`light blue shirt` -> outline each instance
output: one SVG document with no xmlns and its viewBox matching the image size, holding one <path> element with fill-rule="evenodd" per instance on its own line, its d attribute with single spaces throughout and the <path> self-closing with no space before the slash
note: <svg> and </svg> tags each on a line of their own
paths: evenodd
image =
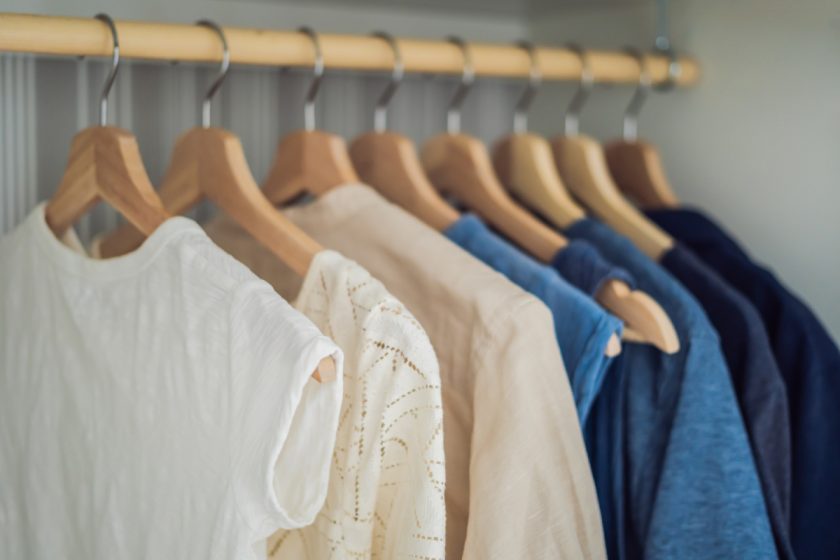
<svg viewBox="0 0 840 560">
<path fill-rule="evenodd" d="M 449 239 L 545 303 L 553 315 L 556 338 L 567 370 L 581 425 L 585 425 L 594 402 L 600 390 L 611 359 L 605 356 L 605 348 L 610 337 L 622 331 L 622 322 L 603 310 L 581 291 L 569 284 L 551 267 L 539 264 L 493 232 L 477 216 L 465 214 L 444 232 Z"/>
</svg>

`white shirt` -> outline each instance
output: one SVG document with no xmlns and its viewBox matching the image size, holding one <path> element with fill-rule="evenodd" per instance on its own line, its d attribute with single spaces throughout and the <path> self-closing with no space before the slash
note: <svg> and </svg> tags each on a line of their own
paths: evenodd
<svg viewBox="0 0 840 560">
<path fill-rule="evenodd" d="M 258 278 L 212 243 L 195 223 L 179 216 L 165 221 L 136 252 L 113 259 L 94 261 L 62 244 L 47 227 L 43 204 L 0 242 L 0 557 L 12 559 L 222 559 L 259 557 L 260 541 L 279 528 L 308 525 L 324 503 L 342 392 L 343 353 L 327 337 Z M 335 358 L 338 378 L 335 383 L 319 384 L 310 377 L 322 358 Z"/>
<path fill-rule="evenodd" d="M 424 329 L 409 312 L 382 284 L 356 263 L 333 251 L 321 251 L 313 261 L 302 285 L 292 271 L 232 222 L 220 219 L 207 226 L 207 233 L 225 249 L 269 282 L 287 299 L 298 293 L 294 305 L 340 346 L 345 355 L 345 391 L 326 502 L 313 525 L 294 531 L 280 531 L 269 540 L 269 557 L 273 560 L 391 558 L 444 558 L 445 551 L 446 508 L 443 418 L 440 375 L 437 359 Z"/>
</svg>

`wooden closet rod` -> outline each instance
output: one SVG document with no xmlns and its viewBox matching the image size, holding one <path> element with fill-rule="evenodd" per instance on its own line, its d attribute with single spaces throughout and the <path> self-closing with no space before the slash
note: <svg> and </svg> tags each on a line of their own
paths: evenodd
<svg viewBox="0 0 840 560">
<path fill-rule="evenodd" d="M 112 40 L 108 28 L 95 18 L 71 18 L 22 14 L 0 13 L 0 51 L 69 56 L 111 56 Z M 117 21 L 122 58 L 194 62 L 216 62 L 220 56 L 219 38 L 208 28 L 192 25 L 127 21 Z M 229 27 L 225 27 L 232 63 L 271 66 L 311 66 L 313 59 L 311 40 L 298 32 Z M 368 71 L 390 71 L 393 65 L 392 51 L 385 41 L 368 36 L 324 34 L 320 36 L 326 68 Z M 406 71 L 417 73 L 460 74 L 462 67 L 461 53 L 458 47 L 443 40 L 439 41 L 398 38 Z M 529 76 L 529 58 L 523 49 L 508 44 L 470 44 L 476 76 L 523 77 Z M 618 51 L 590 51 L 591 67 L 596 81 L 606 83 L 637 83 L 639 68 L 633 57 Z M 579 57 L 564 48 L 538 48 L 537 53 L 543 78 L 550 80 L 577 80 L 581 70 Z M 678 83 L 683 86 L 695 83 L 699 76 L 698 63 L 689 57 L 680 57 L 682 71 Z M 651 55 L 649 67 L 653 81 L 664 81 L 667 74 L 667 58 Z"/>
</svg>

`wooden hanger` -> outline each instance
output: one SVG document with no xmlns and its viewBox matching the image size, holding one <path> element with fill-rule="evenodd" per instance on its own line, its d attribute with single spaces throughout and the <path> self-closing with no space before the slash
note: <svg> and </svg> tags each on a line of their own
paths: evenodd
<svg viewBox="0 0 840 560">
<path fill-rule="evenodd" d="M 567 245 L 567 239 L 543 224 L 514 202 L 505 191 L 495 174 L 485 146 L 476 138 L 461 133 L 444 133 L 431 138 L 424 146 L 421 157 L 424 168 L 433 185 L 442 191 L 451 194 L 520 247 L 543 263 L 549 263 L 556 253 Z"/>
<path fill-rule="evenodd" d="M 538 135 L 525 132 L 510 134 L 498 142 L 493 151 L 493 164 L 499 178 L 504 186 L 522 203 L 562 230 L 585 217 L 585 212 L 570 196 L 558 173 L 549 142 Z"/>
<path fill-rule="evenodd" d="M 424 168 L 434 187 L 452 195 L 520 247 L 543 263 L 547 263 L 568 243 L 565 238 L 542 223 L 513 201 L 506 192 L 496 176 L 487 150 L 483 143 L 474 137 L 460 133 L 460 107 L 473 82 L 474 75 L 468 48 L 462 40 L 453 36 L 450 41 L 460 47 L 464 58 L 464 69 L 461 82 L 449 106 L 447 114 L 447 132 L 433 137 L 424 146 L 421 157 Z M 612 357 L 620 353 L 621 345 L 618 336 L 612 335 L 605 349 L 605 354 Z"/>
<path fill-rule="evenodd" d="M 314 46 L 315 54 L 314 77 L 307 93 L 305 105 L 305 128 L 287 135 L 278 146 L 273 165 L 263 185 L 263 193 L 274 205 L 281 205 L 306 192 L 319 196 L 338 186 L 359 182 L 344 141 L 341 137 L 315 129 L 314 104 L 324 72 L 323 57 L 318 36 L 311 28 L 302 27 L 298 30 L 311 38 Z"/>
<path fill-rule="evenodd" d="M 594 83 L 586 54 L 577 45 L 568 45 L 570 49 L 578 53 L 581 59 L 582 70 L 580 86 L 567 110 L 565 122 L 565 135 L 554 139 L 551 143 L 556 165 L 570 191 L 598 217 L 618 232 L 632 240 L 637 247 L 654 260 L 659 260 L 673 245 L 673 239 L 644 216 L 623 197 L 614 182 L 608 168 L 603 150 L 598 142 L 592 138 L 578 134 L 578 115 Z"/>
<path fill-rule="evenodd" d="M 437 231 L 444 231 L 458 219 L 459 213 L 446 202 L 432 186 L 424 172 L 414 145 L 407 137 L 387 130 L 387 114 L 388 106 L 403 77 L 403 66 L 398 44 L 392 36 L 384 32 L 376 32 L 373 34 L 389 43 L 394 55 L 394 69 L 388 85 L 379 97 L 374 114 L 374 131 L 359 136 L 351 143 L 350 154 L 353 164 L 363 181 L 377 190 L 387 199 L 403 208 Z"/>
<path fill-rule="evenodd" d="M 83 130 L 73 138 L 68 162 L 57 191 L 46 204 L 45 215 L 48 225 L 57 237 L 62 236 L 74 223 L 100 200 L 104 200 L 138 229 L 141 240 L 149 235 L 169 217 L 153 188 L 144 167 L 136 139 L 132 134 L 119 128 L 107 126 L 108 97 L 119 67 L 119 43 L 116 28 L 111 18 L 105 14 L 95 16 L 110 27 L 114 43 L 113 64 L 102 92 L 100 102 L 100 124 Z"/>
<path fill-rule="evenodd" d="M 285 263 L 301 277 L 305 276 L 314 257 L 323 250 L 321 246 L 289 220 L 266 199 L 252 175 L 239 138 L 227 130 L 210 127 L 210 101 L 226 76 L 229 65 L 228 47 L 221 28 L 212 21 L 204 20 L 197 23 L 215 30 L 222 39 L 224 55 L 220 74 L 208 91 L 203 104 L 202 126 L 190 129 L 177 140 L 170 163 L 159 191 L 160 196 L 167 209 L 176 214 L 182 214 L 206 198 L 210 200 L 232 218 L 261 244 Z M 137 243 L 137 232 L 129 226 L 123 226 L 104 239 L 100 247 L 103 256 L 118 254 Z M 326 382 L 335 380 L 335 365 L 331 356 L 322 360 L 313 376 L 317 381 Z"/>
<path fill-rule="evenodd" d="M 645 208 L 654 208 L 677 207 L 679 203 L 665 172 L 658 149 L 649 143 L 638 139 L 637 135 L 639 114 L 652 84 L 647 59 L 638 49 L 626 46 L 625 51 L 637 60 L 640 70 L 639 83 L 632 98 L 625 111 L 622 138 L 608 143 L 604 149 L 605 155 L 610 172 L 618 187 L 638 204 Z"/>
<path fill-rule="evenodd" d="M 549 143 L 540 136 L 528 133 L 528 111 L 542 81 L 536 50 L 528 40 L 515 43 L 528 53 L 530 61 L 529 81 L 515 107 L 513 133 L 497 142 L 493 151 L 493 161 L 498 177 L 515 198 L 559 228 L 564 229 L 585 217 L 585 212 L 570 196 L 557 171 Z"/>
<path fill-rule="evenodd" d="M 518 45 L 527 51 L 531 60 L 531 67 L 529 83 L 516 105 L 514 116 L 514 133 L 501 140 L 494 149 L 494 166 L 503 184 L 520 200 L 532 210 L 560 229 L 565 229 L 586 216 L 585 212 L 570 196 L 558 173 L 548 141 L 541 137 L 527 132 L 527 113 L 541 81 L 536 53 L 532 44 L 519 41 Z M 664 352 L 670 353 L 678 351 L 679 343 L 674 327 L 667 315 L 655 300 L 641 291 L 633 290 L 623 281 L 613 279 L 606 282 L 595 296 L 596 301 L 626 323 L 623 339 L 652 344 Z"/>
<path fill-rule="evenodd" d="M 474 74 L 469 50 L 463 41 L 455 37 L 448 39 L 461 48 L 465 63 L 461 82 L 450 103 L 447 114 L 447 132 L 436 136 L 427 141 L 422 150 L 421 160 L 427 175 L 437 189 L 452 195 L 527 252 L 542 262 L 549 263 L 556 253 L 567 245 L 565 238 L 540 222 L 510 198 L 497 178 L 486 148 L 480 140 L 460 132 L 460 108 L 474 80 Z"/>
</svg>

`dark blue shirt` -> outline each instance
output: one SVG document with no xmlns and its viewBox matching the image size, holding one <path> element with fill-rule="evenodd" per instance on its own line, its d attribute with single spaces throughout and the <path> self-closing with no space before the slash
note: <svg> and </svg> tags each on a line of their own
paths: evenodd
<svg viewBox="0 0 840 560">
<path fill-rule="evenodd" d="M 667 355 L 650 346 L 626 343 L 611 369 L 592 412 L 589 429 L 589 449 L 604 519 L 609 557 L 616 559 L 718 559 L 722 558 L 763 559 L 777 556 L 765 503 L 746 432 L 717 335 L 696 300 L 662 268 L 638 251 L 631 242 L 596 221 L 585 219 L 566 230 L 569 237 L 591 241 L 606 259 L 630 271 L 638 287 L 653 296 L 668 314 L 677 331 L 681 347 L 676 354 Z"/>
<path fill-rule="evenodd" d="M 811 310 L 785 287 L 770 271 L 752 261 L 748 255 L 721 227 L 699 212 L 686 209 L 649 212 L 650 217 L 673 236 L 689 247 L 733 287 L 750 300 L 760 314 L 769 337 L 774 356 L 786 384 L 790 410 L 793 454 L 792 477 L 791 530 L 794 550 L 800 559 L 840 559 L 840 350 Z"/>
<path fill-rule="evenodd" d="M 555 254 L 550 264 L 572 285 L 589 295 L 594 297 L 608 279 L 622 281 L 633 289 L 634 283 L 632 276 L 628 271 L 605 260 L 594 246 L 583 240 L 570 240 L 566 246 Z"/>
<path fill-rule="evenodd" d="M 622 323 L 615 317 L 604 311 L 587 296 L 561 278 L 554 269 L 540 264 L 517 249 L 492 231 L 475 215 L 465 214 L 444 232 L 447 237 L 498 272 L 545 303 L 552 313 L 557 341 L 567 370 L 581 425 L 586 424 L 592 404 L 599 393 L 611 360 L 604 353 L 609 337 L 622 333 Z"/>
</svg>

